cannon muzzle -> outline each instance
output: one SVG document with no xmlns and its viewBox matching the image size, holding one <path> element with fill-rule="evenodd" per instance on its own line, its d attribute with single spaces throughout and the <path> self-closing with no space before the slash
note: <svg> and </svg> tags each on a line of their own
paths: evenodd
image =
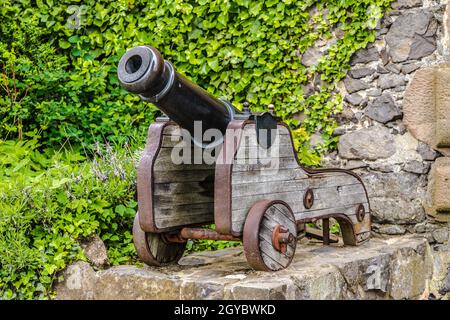
<svg viewBox="0 0 450 320">
<path fill-rule="evenodd" d="M 118 67 L 118 77 L 121 85 L 130 92 L 139 94 L 143 100 L 151 102 L 167 115 L 171 119 L 183 128 L 189 131 L 194 138 L 194 121 L 201 121 L 202 127 L 202 134 L 209 129 L 218 129 L 224 134 L 228 124 L 234 117 L 235 110 L 228 102 L 216 98 L 183 76 L 177 73 L 171 63 L 164 60 L 158 49 L 148 46 L 138 46 L 127 51 L 120 60 Z"/>
</svg>

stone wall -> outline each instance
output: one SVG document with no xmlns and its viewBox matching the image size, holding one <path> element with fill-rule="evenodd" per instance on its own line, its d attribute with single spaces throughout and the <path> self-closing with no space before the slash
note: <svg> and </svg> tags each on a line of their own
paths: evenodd
<svg viewBox="0 0 450 320">
<path fill-rule="evenodd" d="M 351 68 L 346 78 L 339 87 L 344 97 L 344 111 L 336 117 L 341 125 L 336 129 L 335 134 L 340 136 L 338 151 L 327 156 L 325 160 L 325 166 L 335 166 L 351 169 L 361 175 L 368 189 L 373 215 L 374 231 L 380 234 L 398 235 L 408 233 L 423 233 L 431 243 L 447 243 L 449 236 L 448 224 L 439 222 L 429 216 L 425 210 L 429 181 L 430 169 L 438 157 L 442 157 L 441 149 L 416 134 L 413 127 L 406 123 L 405 109 L 409 99 L 416 100 L 416 96 L 408 94 L 408 90 L 415 93 L 414 81 L 424 83 L 424 80 L 414 80 L 422 71 L 430 66 L 440 65 L 450 59 L 450 37 L 448 33 L 448 1 L 402 0 L 393 3 L 393 8 L 379 23 L 376 29 L 377 35 L 375 43 L 355 54 L 351 62 Z"/>
</svg>

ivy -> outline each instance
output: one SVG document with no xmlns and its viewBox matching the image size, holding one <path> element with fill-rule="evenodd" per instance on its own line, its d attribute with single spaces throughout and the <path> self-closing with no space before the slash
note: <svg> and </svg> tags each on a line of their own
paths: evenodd
<svg viewBox="0 0 450 320">
<path fill-rule="evenodd" d="M 19 16 L 38 18 L 41 27 L 51 31 L 51 39 L 59 53 L 69 60 L 67 89 L 74 99 L 62 108 L 73 108 L 74 103 L 82 114 L 80 122 L 73 123 L 69 130 L 73 138 L 91 141 L 85 131 L 88 127 L 95 137 L 103 131 L 105 136 L 122 135 L 136 127 L 145 128 L 153 118 L 154 108 L 142 109 L 143 104 L 120 88 L 116 76 L 116 65 L 121 56 L 127 49 L 137 45 L 148 44 L 157 47 L 168 60 L 172 61 L 178 70 L 215 95 L 227 98 L 239 109 L 246 100 L 255 111 L 265 110 L 269 104 L 274 104 L 276 112 L 292 127 L 301 160 L 307 164 L 316 164 L 322 153 L 335 147 L 337 140 L 331 136 L 336 125 L 333 116 L 342 109 L 342 99 L 337 92 L 336 85 L 345 76 L 351 56 L 376 38 L 374 28 L 392 0 L 305 0 L 301 1 L 199 0 L 88 0 L 82 1 L 22 0 L 15 3 Z M 301 63 L 301 57 L 309 48 L 332 38 L 337 39 L 315 66 L 307 67 Z M 308 145 L 313 133 L 321 134 L 323 143 L 313 148 Z M 316 84 L 312 93 L 305 94 L 304 86 Z M 103 115 L 103 119 L 94 124 L 93 112 Z M 54 126 L 47 124 L 46 130 L 56 130 Z M 301 123 L 294 115 L 303 114 Z M 134 108 L 139 108 L 139 113 L 129 113 Z M 56 128 L 65 124 L 58 122 Z"/>
</svg>

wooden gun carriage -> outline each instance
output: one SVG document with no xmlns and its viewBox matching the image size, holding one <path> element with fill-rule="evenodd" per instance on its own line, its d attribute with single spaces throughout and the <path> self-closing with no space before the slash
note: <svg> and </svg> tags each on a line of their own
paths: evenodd
<svg viewBox="0 0 450 320">
<path fill-rule="evenodd" d="M 369 202 L 366 190 L 360 178 L 352 172 L 339 169 L 309 169 L 299 165 L 289 127 L 270 112 L 255 115 L 247 110 L 239 112 L 227 101 L 217 99 L 176 72 L 171 64 L 153 47 L 139 46 L 128 51 L 119 61 L 118 74 L 121 85 L 129 91 L 139 94 L 141 98 L 156 105 L 166 116 L 157 119 L 149 128 L 148 139 L 139 164 L 137 181 L 138 209 L 133 228 L 133 239 L 140 259 L 149 265 L 157 266 L 177 262 L 182 256 L 188 239 L 234 240 L 243 242 L 245 255 L 249 264 L 256 270 L 275 271 L 286 268 L 293 259 L 299 233 L 303 230 L 306 223 L 322 219 L 324 243 L 330 243 L 329 219 L 333 218 L 339 223 L 344 245 L 358 245 L 369 239 L 371 223 Z M 209 129 L 213 131 L 215 139 L 204 139 Z M 215 230 L 202 227 L 215 223 Z M 196 126 L 196 122 L 201 124 L 200 130 Z"/>
</svg>

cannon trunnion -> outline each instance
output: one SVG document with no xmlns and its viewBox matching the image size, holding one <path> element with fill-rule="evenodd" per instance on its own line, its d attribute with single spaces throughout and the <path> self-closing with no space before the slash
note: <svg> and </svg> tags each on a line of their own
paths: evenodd
<svg viewBox="0 0 450 320">
<path fill-rule="evenodd" d="M 363 183 L 355 173 L 339 169 L 308 169 L 299 165 L 289 127 L 270 113 L 259 114 L 239 113 L 228 103 L 213 97 L 183 77 L 177 74 L 168 62 L 164 62 L 158 51 L 151 47 L 138 47 L 127 52 L 119 63 L 118 73 L 121 84 L 131 92 L 139 93 L 143 99 L 153 101 L 169 118 L 160 118 L 150 126 L 147 143 L 139 163 L 137 187 L 139 212 L 136 216 L 133 228 L 133 238 L 139 256 L 146 264 L 158 266 L 178 261 L 182 255 L 188 239 L 202 239 L 243 241 L 246 258 L 250 265 L 257 270 L 274 271 L 286 268 L 293 260 L 298 237 L 302 234 L 306 223 L 322 219 L 323 238 L 325 245 L 332 241 L 329 232 L 329 219 L 333 217 L 339 224 L 344 245 L 358 245 L 369 239 L 371 224 L 369 199 Z M 208 129 L 214 129 L 224 135 L 212 143 L 193 138 L 195 121 L 202 121 L 202 134 L 207 134 Z M 215 223 L 215 230 L 203 227 Z"/>
</svg>

